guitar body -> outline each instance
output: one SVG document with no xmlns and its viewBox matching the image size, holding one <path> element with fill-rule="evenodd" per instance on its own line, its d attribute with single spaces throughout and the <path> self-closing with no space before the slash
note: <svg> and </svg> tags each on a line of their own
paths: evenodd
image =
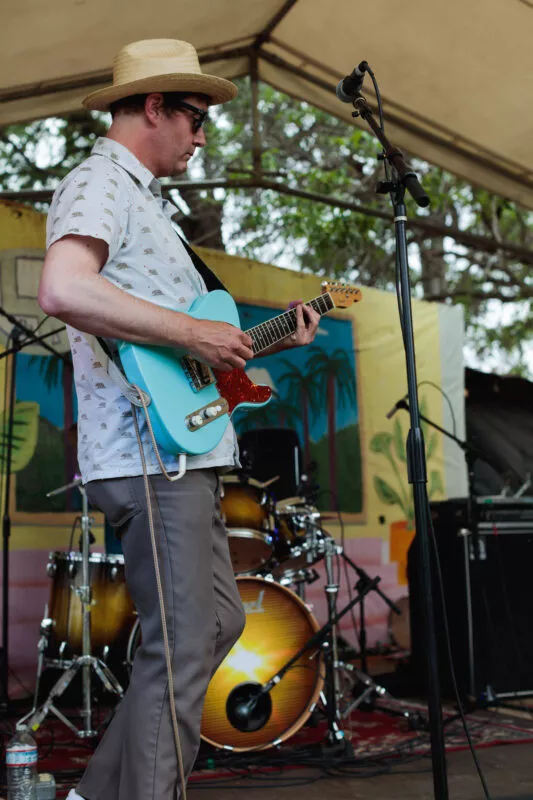
<svg viewBox="0 0 533 800">
<path fill-rule="evenodd" d="M 231 415 L 236 408 L 266 405 L 273 393 L 269 386 L 256 386 L 240 368 L 229 372 L 211 371 L 212 380 L 199 388 L 193 385 L 190 376 L 183 367 L 183 359 L 188 356 L 184 350 L 123 342 L 119 342 L 119 354 L 125 374 L 129 382 L 136 385 L 147 393 L 151 399 L 148 412 L 156 440 L 161 448 L 171 454 L 187 453 L 193 455 L 203 454 L 212 450 L 221 440 Z M 194 318 L 228 323 L 241 328 L 237 307 L 233 299 L 227 292 L 216 290 L 194 301 L 187 313 Z M 201 409 L 210 407 L 219 408 L 221 398 L 226 401 L 223 413 L 213 419 L 206 418 L 201 426 L 192 430 L 187 420 Z"/>
</svg>

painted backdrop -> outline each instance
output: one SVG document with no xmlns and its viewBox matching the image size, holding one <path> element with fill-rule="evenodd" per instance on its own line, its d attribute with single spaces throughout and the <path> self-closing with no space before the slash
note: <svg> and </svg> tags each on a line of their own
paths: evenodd
<svg viewBox="0 0 533 800">
<path fill-rule="evenodd" d="M 395 296 L 363 287 L 363 302 L 323 318 L 314 346 L 252 361 L 248 371 L 254 380 L 272 385 L 275 400 L 261 411 L 235 417 L 238 431 L 267 427 L 286 427 L 298 433 L 304 465 L 315 464 L 314 478 L 319 484 L 324 528 L 342 544 L 347 555 L 372 576 L 381 576 L 380 587 L 394 600 L 407 595 L 405 568 L 407 548 L 414 534 L 411 492 L 407 481 L 405 446 L 408 418 L 404 411 L 385 416 L 406 391 L 405 365 Z M 17 443 L 9 505 L 12 522 L 10 549 L 10 655 L 14 695 L 33 685 L 40 621 L 52 587 L 46 571 L 49 551 L 64 551 L 74 542 L 79 495 L 76 489 L 52 499 L 45 493 L 73 479 L 75 464 L 70 429 L 77 416 L 70 367 L 37 346 L 20 353 L 17 359 Z M 424 412 L 435 423 L 464 435 L 464 385 L 462 355 L 463 325 L 461 309 L 415 301 L 413 307 L 420 392 Z M 41 332 L 54 331 L 58 326 L 55 320 L 44 321 L 36 301 L 44 244 L 44 216 L 20 205 L 0 203 L 0 307 Z M 308 300 L 320 293 L 320 278 L 201 249 L 200 255 L 211 265 L 238 301 L 242 324 L 245 329 L 284 311 L 292 299 Z M 466 495 L 466 476 L 460 450 L 426 427 L 429 487 L 433 499 Z M 368 645 L 390 647 L 392 643 L 388 608 L 375 593 L 365 602 Z M 12 358 L 0 359 L 0 462 L 5 449 L 6 407 Z M 323 573 L 319 563 L 320 579 L 309 587 L 308 600 L 318 618 L 324 618 L 325 600 Z M 358 579 L 348 566 L 342 577 L 339 608 Z M 12 324 L 0 315 L 0 354 L 7 346 Z M 345 638 L 356 645 L 357 636 L 348 613 L 340 627 Z M 95 513 L 95 551 L 103 548 L 102 517 Z M 62 332 L 52 335 L 48 341 L 63 353 L 68 346 Z M 333 511 L 339 506 L 340 521 Z"/>
</svg>

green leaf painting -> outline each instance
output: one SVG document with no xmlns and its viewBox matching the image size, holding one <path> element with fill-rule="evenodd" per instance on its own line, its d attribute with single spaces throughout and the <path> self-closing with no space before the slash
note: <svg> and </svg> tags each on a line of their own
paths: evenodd
<svg viewBox="0 0 533 800">
<path fill-rule="evenodd" d="M 407 462 L 406 453 L 405 442 L 400 422 L 397 416 L 394 425 L 394 447 L 397 458 L 403 462 Z"/>
<path fill-rule="evenodd" d="M 402 502 L 397 492 L 384 480 L 378 476 L 374 476 L 374 487 L 379 498 L 385 505 L 398 505 L 402 506 Z"/>
<path fill-rule="evenodd" d="M 372 452 L 387 456 L 390 454 L 390 450 L 393 439 L 392 435 L 387 432 L 381 432 L 374 435 L 370 443 L 370 448 Z"/>
<path fill-rule="evenodd" d="M 430 499 L 437 493 L 444 494 L 444 488 L 442 480 L 441 473 L 433 469 L 430 474 L 429 484 L 429 488 L 428 492 Z"/>
<path fill-rule="evenodd" d="M 407 460 L 406 437 L 398 414 L 393 424 L 393 432 L 381 431 L 375 434 L 370 441 L 370 451 L 386 459 L 394 477 L 394 486 L 387 480 L 378 475 L 374 475 L 373 483 L 375 492 L 382 503 L 389 506 L 398 506 L 410 525 L 414 520 L 414 509 L 411 488 L 407 479 Z M 434 455 L 438 440 L 436 431 L 430 431 L 427 423 L 421 421 L 421 426 L 426 444 L 426 459 L 428 463 Z M 433 468 L 429 475 L 428 494 L 431 499 L 436 494 L 444 495 L 444 487 L 441 473 Z M 427 416 L 427 404 L 424 397 L 420 403 L 420 413 Z"/>
<path fill-rule="evenodd" d="M 35 402 L 19 402 L 15 404 L 13 424 L 13 434 L 11 458 L 11 472 L 16 473 L 25 468 L 34 454 L 37 441 L 39 413 L 39 404 Z M 4 473 L 6 469 L 8 442 L 8 412 L 4 411 L 0 416 L 0 473 Z"/>
</svg>

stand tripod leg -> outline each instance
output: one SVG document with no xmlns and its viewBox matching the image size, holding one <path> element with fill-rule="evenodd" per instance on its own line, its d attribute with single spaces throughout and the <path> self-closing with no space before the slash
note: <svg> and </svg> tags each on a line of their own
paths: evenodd
<svg viewBox="0 0 533 800">
<path fill-rule="evenodd" d="M 117 694 L 121 699 L 124 695 L 124 691 L 121 685 L 109 668 L 104 662 L 98 659 L 94 659 L 94 663 L 93 665 L 96 673 L 107 691 Z"/>
<path fill-rule="evenodd" d="M 84 729 L 77 729 L 55 706 L 53 701 L 64 693 L 79 670 L 94 670 L 97 676 L 107 690 L 116 694 L 122 699 L 124 692 L 122 687 L 106 665 L 94 657 L 88 656 L 82 656 L 73 660 L 71 665 L 53 686 L 47 698 L 40 708 L 28 717 L 28 715 L 20 720 L 16 727 L 37 730 L 44 718 L 51 712 L 81 738 L 96 736 L 97 732 L 89 725 L 92 721 L 92 713 L 86 715 L 86 705 L 81 713 L 84 720 Z"/>
<path fill-rule="evenodd" d="M 31 711 L 19 720 L 18 725 L 22 725 L 26 719 L 30 717 L 36 712 L 38 705 L 41 679 L 44 665 L 45 655 L 49 640 L 50 633 L 52 626 L 52 621 L 48 616 L 48 607 L 46 604 L 44 615 L 40 627 L 41 635 L 38 644 L 38 656 L 36 680 L 34 693 L 33 704 Z"/>
</svg>

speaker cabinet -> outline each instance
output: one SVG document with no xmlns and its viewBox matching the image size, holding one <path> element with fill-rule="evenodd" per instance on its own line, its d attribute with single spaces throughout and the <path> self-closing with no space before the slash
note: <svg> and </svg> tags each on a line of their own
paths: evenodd
<svg viewBox="0 0 533 800">
<path fill-rule="evenodd" d="M 530 503 L 521 508 L 515 504 L 499 508 L 496 519 L 481 506 L 478 510 L 478 529 L 479 547 L 476 554 L 472 535 L 468 527 L 466 500 L 432 504 L 431 509 L 440 563 L 451 644 L 452 659 L 461 696 L 485 699 L 514 697 L 533 693 L 533 522 L 528 519 L 533 508 Z M 420 585 L 420 546 L 416 535 L 408 555 L 412 649 L 412 665 L 418 682 L 425 686 L 426 654 L 422 610 L 424 601 Z M 444 632 L 444 621 L 433 548 L 430 542 L 438 650 L 439 669 L 443 691 L 451 697 L 452 685 Z"/>
</svg>

